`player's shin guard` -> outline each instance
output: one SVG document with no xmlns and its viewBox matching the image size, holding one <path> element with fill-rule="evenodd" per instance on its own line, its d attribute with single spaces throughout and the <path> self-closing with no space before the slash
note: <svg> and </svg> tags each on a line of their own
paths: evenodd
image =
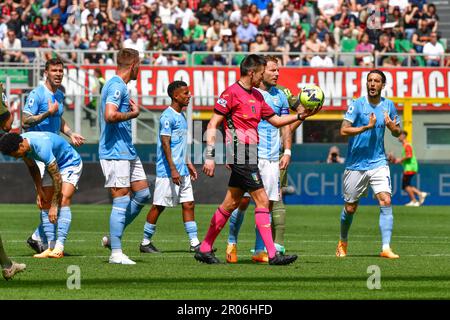
<svg viewBox="0 0 450 320">
<path fill-rule="evenodd" d="M 353 214 L 348 214 L 345 209 L 346 208 L 343 208 L 341 213 L 340 220 L 340 240 L 346 242 L 347 242 L 348 238 L 348 233 L 353 220 Z"/>
<path fill-rule="evenodd" d="M 188 221 L 184 223 L 186 234 L 187 232 L 190 242 L 191 246 L 197 246 L 199 243 L 197 232 L 197 225 L 195 221 Z"/>
<path fill-rule="evenodd" d="M 273 258 L 275 256 L 276 252 L 272 236 L 271 226 L 271 222 L 269 209 L 265 208 L 255 208 L 255 219 L 256 225 L 260 233 L 266 247 L 269 258 Z"/>
<path fill-rule="evenodd" d="M 272 216 L 272 231 L 274 239 L 274 242 L 280 245 L 284 246 L 285 221 L 286 216 L 286 212 L 284 204 L 282 199 L 278 200 L 280 201 L 275 201 L 273 205 Z"/>
<path fill-rule="evenodd" d="M 57 224 L 57 237 L 56 244 L 55 248 L 62 250 L 64 249 L 64 245 L 69 231 L 72 219 L 72 216 L 70 207 L 66 206 L 67 207 L 61 207 L 60 210 L 58 219 Z"/>
<path fill-rule="evenodd" d="M 117 197 L 113 199 L 113 204 L 110 219 L 110 229 L 111 245 L 111 249 L 114 250 L 121 249 L 121 240 L 125 226 L 126 214 L 130 201 L 130 196 L 123 196 L 121 197 Z"/>
<path fill-rule="evenodd" d="M 56 225 L 51 223 L 49 220 L 48 214 L 48 210 L 42 210 L 41 213 L 41 222 L 43 226 L 44 232 L 48 242 L 48 247 L 53 249 L 56 239 Z"/>
<path fill-rule="evenodd" d="M 389 248 L 390 244 L 393 227 L 393 219 L 392 208 L 391 206 L 385 207 L 381 206 L 383 207 L 380 207 L 380 214 L 379 223 L 382 239 L 383 249 L 388 248 Z"/>
<path fill-rule="evenodd" d="M 244 218 L 245 212 L 246 211 L 240 211 L 238 207 L 237 210 L 236 208 L 232 213 L 230 219 L 229 228 L 229 232 L 228 243 L 232 244 L 236 244 L 237 242 L 239 232 Z"/>
<path fill-rule="evenodd" d="M 200 251 L 205 253 L 212 251 L 212 246 L 215 240 L 219 234 L 221 230 L 225 225 L 229 218 L 231 214 L 223 209 L 224 208 L 219 207 L 214 214 L 211 220 L 209 228 L 204 240 L 201 244 Z"/>
<path fill-rule="evenodd" d="M 145 188 L 134 193 L 134 194 L 131 198 L 131 200 L 127 209 L 125 223 L 125 228 L 138 216 L 143 207 L 147 204 L 150 199 L 151 195 L 150 194 L 149 188 Z"/>
</svg>

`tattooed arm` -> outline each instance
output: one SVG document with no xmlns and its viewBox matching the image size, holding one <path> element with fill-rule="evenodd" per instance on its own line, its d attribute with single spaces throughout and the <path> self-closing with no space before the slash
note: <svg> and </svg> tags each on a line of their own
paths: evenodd
<svg viewBox="0 0 450 320">
<path fill-rule="evenodd" d="M 60 206 L 62 198 L 62 178 L 56 160 L 46 167 L 46 168 L 51 177 L 53 181 L 53 186 L 54 190 L 53 195 L 51 201 L 51 206 L 49 212 L 49 219 L 51 223 L 56 223 L 57 219 L 58 210 Z"/>
<path fill-rule="evenodd" d="M 47 118 L 55 114 L 58 110 L 59 106 L 57 101 L 56 100 L 53 104 L 49 99 L 48 102 L 48 111 L 45 112 L 41 114 L 33 115 L 25 112 L 23 113 L 22 122 L 22 126 L 24 129 L 28 129 L 37 125 Z"/>
<path fill-rule="evenodd" d="M 365 126 L 357 127 L 353 127 L 351 122 L 347 120 L 343 120 L 341 127 L 340 132 L 342 136 L 353 136 L 357 135 L 374 127 L 374 126 L 376 122 L 376 116 L 372 113 L 370 117 L 369 124 Z"/>
</svg>

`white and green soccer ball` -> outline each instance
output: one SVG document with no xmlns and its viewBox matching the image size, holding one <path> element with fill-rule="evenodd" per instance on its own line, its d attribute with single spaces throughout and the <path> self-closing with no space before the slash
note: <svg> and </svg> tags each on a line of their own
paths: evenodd
<svg viewBox="0 0 450 320">
<path fill-rule="evenodd" d="M 323 90 L 318 86 L 316 85 L 308 84 L 310 85 L 306 85 L 302 88 L 302 92 L 300 94 L 300 101 L 303 106 L 308 109 L 313 110 L 322 107 L 325 98 Z"/>
</svg>

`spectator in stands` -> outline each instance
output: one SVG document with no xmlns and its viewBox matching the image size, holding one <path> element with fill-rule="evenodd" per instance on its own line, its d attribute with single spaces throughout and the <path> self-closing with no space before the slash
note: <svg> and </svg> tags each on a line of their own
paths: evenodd
<svg viewBox="0 0 450 320">
<path fill-rule="evenodd" d="M 257 33 L 257 29 L 254 25 L 249 22 L 249 19 L 247 15 L 246 15 L 242 17 L 242 24 L 237 27 L 237 34 L 242 51 L 249 51 L 249 46 L 253 41 L 254 43 Z"/>
<path fill-rule="evenodd" d="M 288 60 L 286 63 L 287 66 L 300 66 L 302 65 L 302 61 L 300 53 L 301 53 L 302 45 L 303 45 L 300 39 L 298 32 L 297 32 L 293 34 L 293 38 L 292 42 L 289 43 L 289 51 L 290 55 L 288 56 Z"/>
<path fill-rule="evenodd" d="M 232 33 L 231 29 L 222 29 L 221 32 L 221 38 L 217 44 L 215 45 L 221 47 L 223 52 L 231 52 L 240 51 L 240 48 L 237 48 L 234 41 L 232 39 Z M 231 64 L 235 64 L 233 60 Z M 232 55 L 231 58 L 233 59 Z"/>
<path fill-rule="evenodd" d="M 21 39 L 22 48 L 27 49 L 29 49 L 38 48 L 40 45 L 39 41 L 34 40 L 34 34 L 32 29 L 28 29 L 26 37 Z M 33 62 L 36 56 L 34 52 L 26 51 L 24 53 L 27 57 L 29 61 L 29 62 Z"/>
<path fill-rule="evenodd" d="M 206 47 L 204 43 L 204 38 L 205 40 L 203 28 L 200 26 L 198 24 L 197 18 L 194 17 L 193 16 L 189 22 L 189 25 L 187 29 L 185 29 L 185 41 L 189 46 L 189 48 L 190 52 L 197 51 L 205 51 Z"/>
<path fill-rule="evenodd" d="M 345 158 L 340 156 L 340 150 L 337 146 L 334 146 L 330 147 L 328 155 L 326 161 L 326 163 L 330 164 L 331 163 L 337 163 L 341 164 L 345 163 Z"/>
<path fill-rule="evenodd" d="M 384 33 L 380 35 L 379 42 L 375 47 L 376 58 L 378 55 L 378 65 L 383 65 L 383 63 L 385 59 L 389 58 L 389 55 L 384 55 L 384 53 L 394 53 L 395 51 L 395 47 L 394 38 L 390 38 L 387 34 Z"/>
<path fill-rule="evenodd" d="M 211 13 L 212 9 L 210 2 L 205 2 L 201 8 L 195 15 L 195 16 L 198 20 L 198 24 L 202 27 L 204 32 L 211 26 L 211 23 L 214 19 L 212 12 Z"/>
<path fill-rule="evenodd" d="M 44 39 L 40 40 L 39 54 L 40 60 L 45 62 L 53 58 L 52 50 L 49 49 L 51 49 L 49 45 L 49 43 L 47 39 Z"/>
<path fill-rule="evenodd" d="M 435 67 L 440 66 L 445 50 L 441 43 L 438 42 L 438 36 L 436 32 L 431 32 L 430 37 L 430 41 L 426 43 L 423 49 L 424 58 L 427 66 Z"/>
<path fill-rule="evenodd" d="M 255 41 L 250 44 L 249 52 L 256 53 L 263 52 L 267 52 L 269 48 L 264 38 L 263 34 L 258 32 L 257 37 L 256 35 Z"/>
<path fill-rule="evenodd" d="M 172 39 L 172 34 L 170 30 L 167 26 L 162 23 L 162 21 L 161 17 L 157 17 L 154 19 L 154 23 L 151 29 L 150 33 L 152 34 L 156 34 L 158 35 L 163 46 L 163 48 L 167 48 L 169 43 L 171 43 Z"/>
<path fill-rule="evenodd" d="M 318 52 L 320 48 L 321 44 L 320 40 L 318 40 L 317 33 L 314 31 L 310 31 L 308 38 L 302 48 L 302 53 L 307 53 L 305 57 L 304 58 L 304 64 L 306 65 L 310 65 L 310 62 L 313 56 L 312 52 Z"/>
<path fill-rule="evenodd" d="M 5 62 L 19 62 L 28 63 L 29 61 L 27 56 L 20 51 L 22 48 L 21 40 L 17 38 L 14 30 L 7 30 L 7 37 L 3 39 L 3 58 Z"/>
<path fill-rule="evenodd" d="M 51 17 L 51 21 L 52 22 L 47 25 L 48 38 L 51 42 L 53 45 L 57 42 L 62 38 L 63 31 L 63 27 L 60 22 L 60 17 L 57 15 L 52 15 Z"/>
<path fill-rule="evenodd" d="M 230 23 L 234 23 L 234 24 L 238 25 L 241 23 L 244 16 L 247 16 L 249 8 L 247 4 L 243 4 L 242 6 L 236 7 L 232 13 L 231 12 L 230 17 L 229 19 Z"/>
<path fill-rule="evenodd" d="M 405 22 L 404 24 L 404 18 L 401 13 L 400 8 L 401 7 L 395 6 L 392 11 L 393 12 L 389 14 L 387 18 L 387 23 L 396 23 L 396 25 L 392 27 L 391 34 L 391 36 L 395 37 L 397 39 L 405 39 L 406 37 L 404 29 Z"/>
<path fill-rule="evenodd" d="M 264 39 L 265 37 L 266 42 L 269 41 L 272 36 L 276 34 L 276 30 L 273 25 L 273 24 L 270 23 L 270 17 L 269 15 L 265 15 L 262 19 L 262 20 L 259 26 L 258 27 L 258 32 L 259 32 L 263 33 Z"/>
<path fill-rule="evenodd" d="M 117 29 L 121 31 L 124 38 L 128 38 L 132 35 L 131 34 L 133 27 L 132 28 L 131 10 L 130 8 L 126 8 L 124 12 L 121 13 L 121 18 L 117 26 Z"/>
<path fill-rule="evenodd" d="M 35 16 L 31 14 L 31 10 L 32 4 L 29 0 L 21 0 L 19 4 L 15 9 L 15 10 L 19 15 L 24 25 L 27 26 L 29 25 Z"/>
<path fill-rule="evenodd" d="M 333 33 L 335 39 L 338 45 L 342 37 L 352 38 L 354 39 L 358 39 L 359 33 L 357 26 L 359 22 L 358 18 L 350 12 L 349 8 L 345 5 L 338 9 L 338 14 L 331 19 L 334 21 L 334 28 Z M 319 32 L 319 40 L 323 41 L 320 34 Z"/>
<path fill-rule="evenodd" d="M 282 63 L 282 65 L 286 65 L 287 61 L 289 61 L 289 57 L 287 53 L 289 52 L 289 45 L 287 42 L 284 46 L 279 42 L 279 38 L 276 36 L 272 36 L 271 41 L 270 39 L 269 45 L 268 52 L 272 52 L 279 53 L 279 56 L 277 53 L 276 55 Z"/>
<path fill-rule="evenodd" d="M 279 38 L 279 42 L 281 45 L 286 46 L 291 42 L 292 42 L 292 37 L 296 30 L 292 25 L 290 19 L 285 19 L 283 22 L 283 26 L 277 28 L 276 33 Z"/>
<path fill-rule="evenodd" d="M 431 32 L 429 28 L 426 20 L 422 19 L 420 20 L 419 21 L 419 27 L 417 31 L 414 34 L 412 38 L 412 42 L 417 53 L 422 53 L 423 51 L 423 47 L 426 43 L 430 41 L 430 34 Z"/>
<path fill-rule="evenodd" d="M 59 16 L 60 20 L 60 22 L 62 25 L 66 24 L 69 15 L 68 8 L 68 0 L 59 0 L 57 3 L 56 7 L 52 10 L 50 15 L 52 16 L 55 15 Z"/>
<path fill-rule="evenodd" d="M 298 11 L 298 12 L 300 19 L 300 24 L 302 23 L 306 23 L 312 25 L 315 20 L 314 13 L 314 8 L 311 7 L 307 5 L 302 5 Z"/>
<path fill-rule="evenodd" d="M 124 5 L 121 0 L 108 0 L 107 10 L 108 16 L 109 21 L 114 24 L 118 24 L 121 18 L 121 13 L 126 9 L 125 4 L 127 4 L 127 2 L 126 1 Z"/>
<path fill-rule="evenodd" d="M 89 43 L 89 53 L 85 53 L 84 58 L 84 64 L 104 64 L 105 62 L 104 56 L 96 50 L 97 48 L 97 43 L 94 41 L 93 41 Z"/>
<path fill-rule="evenodd" d="M 221 37 L 221 24 L 219 20 L 215 20 L 212 26 L 207 29 L 206 34 L 206 50 L 208 51 L 212 51 L 214 47 L 220 39 Z"/>
<path fill-rule="evenodd" d="M 295 28 L 300 22 L 300 18 L 299 14 L 295 11 L 295 8 L 293 3 L 289 3 L 286 8 L 281 14 L 281 20 L 284 21 L 289 20 L 291 27 Z"/>
<path fill-rule="evenodd" d="M 220 21 L 220 22 L 224 28 L 228 28 L 229 22 L 229 16 L 225 9 L 225 2 L 223 1 L 219 1 L 215 8 L 213 8 L 212 12 L 214 20 L 216 20 Z"/>
<path fill-rule="evenodd" d="M 104 32 L 97 32 L 94 36 L 94 40 L 97 44 L 97 51 L 102 52 L 104 52 L 108 50 L 108 44 L 107 42 L 110 38 L 110 36 L 108 32 L 106 31 Z"/>
<path fill-rule="evenodd" d="M 2 42 L 5 37 L 6 39 L 7 33 L 8 28 L 6 23 L 5 16 L 2 14 L 0 14 L 0 42 Z"/>
<path fill-rule="evenodd" d="M 100 11 L 98 7 L 97 9 L 97 5 L 96 1 L 92 0 L 88 0 L 84 2 L 85 9 L 82 11 L 81 16 L 81 24 L 84 25 L 88 24 L 88 16 L 91 15 L 95 18 L 99 12 Z"/>
<path fill-rule="evenodd" d="M 324 18 L 326 21 L 329 26 L 333 22 L 333 18 L 338 12 L 339 7 L 341 7 L 343 1 L 341 0 L 318 0 L 317 2 L 317 6 L 320 13 L 320 16 Z"/>
<path fill-rule="evenodd" d="M 168 0 L 161 0 L 158 9 L 158 15 L 161 19 L 163 24 L 166 25 L 168 25 L 172 23 L 171 16 L 172 18 L 172 10 L 174 7 L 172 4 L 172 2 Z"/>
<path fill-rule="evenodd" d="M 80 44 L 80 26 L 76 23 L 75 16 L 76 15 L 70 15 L 67 20 L 67 22 L 63 27 L 64 30 L 70 32 L 72 41 L 73 41 L 75 47 L 78 48 Z"/>
<path fill-rule="evenodd" d="M 107 30 L 114 24 L 111 24 L 109 20 L 107 8 L 107 4 L 101 2 L 99 8 L 100 9 L 99 13 L 95 16 L 95 20 L 97 20 L 99 28 L 103 31 Z"/>
<path fill-rule="evenodd" d="M 416 5 L 412 5 L 412 6 L 408 8 L 404 16 L 404 25 L 406 37 L 406 39 L 411 40 L 418 27 L 418 19 L 417 15 L 416 15 L 419 10 L 418 6 Z"/>
<path fill-rule="evenodd" d="M 240 44 L 240 40 L 237 33 L 237 25 L 233 23 L 230 23 L 229 26 L 232 34 L 231 36 L 231 40 L 234 44 L 236 49 L 236 51 L 243 51 L 241 46 Z"/>
<path fill-rule="evenodd" d="M 426 13 L 427 17 L 426 18 L 428 25 L 428 26 L 432 31 L 436 32 L 438 28 L 439 18 L 439 17 L 436 12 L 436 8 L 434 4 L 433 3 L 426 5 Z"/>
<path fill-rule="evenodd" d="M 227 61 L 225 57 L 221 54 L 222 50 L 223 49 L 219 46 L 215 46 L 213 50 L 215 52 L 212 54 L 210 54 L 203 59 L 202 64 L 204 65 L 223 66 L 227 65 Z"/>
<path fill-rule="evenodd" d="M 137 31 L 132 31 L 131 33 L 131 37 L 125 40 L 123 44 L 124 49 L 125 48 L 131 48 L 137 50 L 139 53 L 140 60 L 144 58 L 145 44 L 143 40 L 139 38 L 138 33 Z M 151 37 L 151 41 L 155 37 L 157 37 L 162 46 L 159 35 L 157 33 L 153 33 Z M 161 49 L 162 51 L 163 47 L 162 47 L 157 50 Z M 152 41 L 149 42 L 152 43 Z"/>
<path fill-rule="evenodd" d="M 74 53 L 75 47 L 71 40 L 71 36 L 69 31 L 64 31 L 63 34 L 63 38 L 56 42 L 57 43 L 53 47 L 57 50 L 62 50 L 66 52 L 63 52 L 59 53 L 59 57 L 65 62 L 63 63 L 72 63 L 76 62 L 77 57 L 75 51 Z"/>
<path fill-rule="evenodd" d="M 23 24 L 21 19 L 17 11 L 13 10 L 11 13 L 11 15 L 9 21 L 8 20 L 7 25 L 9 30 L 13 30 L 17 38 L 22 38 L 22 30 Z"/>
<path fill-rule="evenodd" d="M 374 52 L 375 46 L 371 43 L 369 41 L 369 35 L 365 32 L 362 37 L 361 42 L 356 46 L 355 50 L 356 54 L 355 58 L 356 60 L 356 64 L 360 66 L 371 67 L 375 66 L 374 65 L 374 59 L 371 53 Z"/>
<path fill-rule="evenodd" d="M 118 30 L 116 30 L 110 40 L 108 46 L 108 50 L 113 50 L 118 51 L 122 49 L 123 47 L 123 39 L 122 32 Z"/>
<path fill-rule="evenodd" d="M 261 17 L 258 8 L 256 4 L 252 3 L 249 7 L 249 11 L 247 15 L 249 19 L 249 22 L 254 25 L 258 28 L 261 22 Z"/>
<path fill-rule="evenodd" d="M 184 30 L 188 29 L 189 24 L 190 20 L 194 17 L 194 13 L 193 12 L 187 5 L 187 0 L 180 0 L 178 5 L 179 6 L 175 7 L 174 12 L 172 16 L 172 21 L 174 22 L 177 18 L 181 18 L 182 20 L 182 27 Z"/>
<path fill-rule="evenodd" d="M 391 14 L 393 13 L 394 9 L 394 8 L 398 8 L 398 9 L 401 14 L 405 14 L 408 8 L 409 4 L 408 0 L 390 0 L 388 1 L 389 7 L 388 13 Z"/>
<path fill-rule="evenodd" d="M 89 43 L 93 41 L 95 33 L 100 31 L 99 27 L 95 24 L 94 18 L 94 14 L 89 14 L 87 17 L 87 24 L 82 25 L 81 28 L 80 33 L 81 31 L 80 40 L 80 47 L 81 49 L 85 49 L 90 47 Z"/>
<path fill-rule="evenodd" d="M 329 30 L 326 24 L 326 20 L 322 18 L 319 17 L 316 21 L 315 23 L 315 27 L 312 30 L 316 32 L 319 40 L 322 42 L 324 41 L 325 37 L 326 34 L 329 33 Z M 349 33 L 353 32 L 353 30 Z"/>
<path fill-rule="evenodd" d="M 17 4 L 12 0 L 5 0 L 5 3 L 2 5 L 1 10 L 1 14 L 7 16 L 11 16 L 13 11 L 14 11 L 17 6 Z"/>
<path fill-rule="evenodd" d="M 36 16 L 33 22 L 29 25 L 29 29 L 32 29 L 34 34 L 34 39 L 38 41 L 45 40 L 43 39 L 47 40 L 47 30 L 46 26 L 43 25 L 43 21 L 42 17 L 38 16 Z"/>
<path fill-rule="evenodd" d="M 338 53 L 342 50 L 340 50 L 340 46 L 337 44 L 333 35 L 330 31 L 329 33 L 325 34 L 325 38 L 323 42 L 324 47 L 325 46 L 328 57 L 330 57 L 333 61 L 335 65 L 339 66 L 343 66 L 344 64 L 339 58 L 339 57 Z"/>
<path fill-rule="evenodd" d="M 172 36 L 172 41 L 167 49 L 169 51 L 188 51 L 188 49 L 179 36 L 175 35 Z M 184 65 L 186 64 L 187 56 L 185 52 L 182 53 L 174 54 L 167 57 L 177 62 L 177 65 Z"/>
<path fill-rule="evenodd" d="M 401 65 L 407 67 L 405 66 L 412 67 L 416 67 L 420 66 L 420 64 L 416 58 L 417 54 L 417 52 L 412 48 L 407 52 L 410 54 L 408 58 L 408 56 L 402 61 Z"/>
<path fill-rule="evenodd" d="M 333 61 L 328 55 L 327 57 L 327 52 L 326 48 L 324 44 L 319 45 L 319 52 L 315 54 L 312 58 L 310 62 L 310 66 L 313 67 L 333 67 L 334 65 Z"/>
</svg>

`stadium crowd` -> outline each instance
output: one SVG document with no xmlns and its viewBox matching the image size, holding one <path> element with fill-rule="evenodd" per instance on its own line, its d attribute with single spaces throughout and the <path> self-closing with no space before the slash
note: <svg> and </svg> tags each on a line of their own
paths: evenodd
<svg viewBox="0 0 450 320">
<path fill-rule="evenodd" d="M 208 51 L 200 62 L 209 65 L 228 65 L 226 52 L 279 52 L 285 66 L 305 66 L 326 67 L 344 64 L 340 56 L 335 54 L 341 52 L 356 52 L 350 64 L 372 67 L 377 56 L 379 66 L 396 66 L 407 65 L 408 61 L 400 53 L 418 53 L 424 56 L 413 56 L 410 62 L 412 66 L 440 66 L 450 66 L 450 59 L 441 55 L 446 52 L 440 39 L 439 20 L 434 4 L 427 4 L 426 0 L 267 0 L 116 0 L 5 0 L 0 6 L 0 61 L 11 62 L 31 62 L 35 57 L 34 52 L 7 51 L 9 49 L 32 48 L 51 48 L 63 51 L 62 58 L 75 61 L 78 55 L 73 49 L 90 50 L 83 57 L 83 63 L 90 64 L 113 63 L 111 56 L 103 52 L 127 47 L 137 49 L 144 64 L 163 65 L 187 65 L 188 54 L 197 51 Z M 40 57 L 46 60 L 52 57 L 52 52 L 44 51 Z M 385 53 L 399 53 L 399 55 L 382 55 Z M 177 51 L 170 54 L 161 54 L 166 51 Z"/>
</svg>

